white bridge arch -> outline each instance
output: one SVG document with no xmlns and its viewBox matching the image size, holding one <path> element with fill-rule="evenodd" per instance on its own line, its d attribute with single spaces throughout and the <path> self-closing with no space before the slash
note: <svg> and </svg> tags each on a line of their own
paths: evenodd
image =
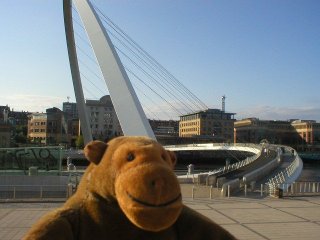
<svg viewBox="0 0 320 240">
<path fill-rule="evenodd" d="M 73 29 L 72 12 L 72 2 L 73 2 L 83 23 L 84 27 L 86 31 L 103 76 L 107 86 L 118 118 L 124 135 L 141 135 L 148 136 L 155 139 L 155 136 L 148 121 L 127 74 L 113 45 L 110 39 L 91 3 L 86 0 L 64 0 L 63 4 L 66 38 L 70 65 L 76 100 L 79 113 L 80 122 L 85 144 L 92 140 L 92 135 L 90 129 L 90 123 L 85 108 L 85 103 L 81 80 L 78 63 Z"/>
</svg>

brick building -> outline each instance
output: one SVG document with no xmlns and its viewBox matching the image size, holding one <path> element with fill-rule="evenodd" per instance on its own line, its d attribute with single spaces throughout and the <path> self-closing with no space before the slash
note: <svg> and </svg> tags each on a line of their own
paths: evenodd
<svg viewBox="0 0 320 240">
<path fill-rule="evenodd" d="M 233 142 L 233 131 L 235 119 L 234 118 L 235 113 L 227 113 L 218 109 L 209 109 L 193 113 L 181 116 L 180 115 L 179 130 L 179 137 L 192 137 L 196 136 L 209 137 L 214 137 L 217 141 L 226 142 Z"/>
<path fill-rule="evenodd" d="M 271 143 L 278 144 L 282 144 L 291 146 L 297 149 L 304 149 L 306 145 L 311 145 L 320 144 L 320 124 L 313 120 L 296 120 L 280 121 L 264 120 L 260 120 L 256 118 L 249 118 L 247 119 L 239 120 L 234 123 L 234 142 L 249 143 L 260 143 L 261 140 L 266 139 Z"/>
<path fill-rule="evenodd" d="M 67 116 L 70 116 L 57 108 L 50 108 L 46 110 L 46 113 L 33 113 L 29 115 L 28 126 L 28 137 L 32 143 L 51 145 L 50 144 L 54 145 L 63 143 L 68 144 L 71 142 L 71 119 Z"/>
</svg>

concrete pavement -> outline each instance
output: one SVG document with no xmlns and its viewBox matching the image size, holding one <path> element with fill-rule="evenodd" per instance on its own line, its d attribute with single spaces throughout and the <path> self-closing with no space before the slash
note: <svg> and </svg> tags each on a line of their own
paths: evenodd
<svg viewBox="0 0 320 240">
<path fill-rule="evenodd" d="M 183 198 L 185 204 L 213 220 L 228 230 L 240 239 L 247 240 L 252 239 L 256 240 L 265 239 L 282 239 L 298 240 L 302 239 L 307 240 L 319 239 L 320 235 L 320 196 L 310 196 L 306 197 L 300 197 L 279 199 L 268 197 L 259 199 L 255 198 L 234 197 L 226 198 L 216 198 L 212 199 L 204 198 L 198 198 L 194 199 L 187 197 Z M 54 208 L 61 206 L 64 202 L 15 202 L 2 203 L 0 205 L 0 239 L 5 240 L 16 240 L 21 238 L 34 222 L 46 213 Z"/>
</svg>

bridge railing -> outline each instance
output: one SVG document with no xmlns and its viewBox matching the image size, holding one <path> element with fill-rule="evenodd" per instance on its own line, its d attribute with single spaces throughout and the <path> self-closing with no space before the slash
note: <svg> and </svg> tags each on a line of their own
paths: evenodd
<svg viewBox="0 0 320 240">
<path fill-rule="evenodd" d="M 268 185 L 270 195 L 275 195 L 275 193 L 279 191 L 283 191 L 283 187 L 291 184 L 294 183 L 299 176 L 303 168 L 303 163 L 301 159 L 295 150 L 291 148 L 287 147 L 286 146 L 286 151 L 292 153 L 294 159 L 290 165 L 283 170 L 281 171 L 273 177 L 269 179 L 268 180 L 266 184 Z"/>
<path fill-rule="evenodd" d="M 234 171 L 243 167 L 253 162 L 259 158 L 261 154 L 261 152 L 257 153 L 259 154 L 249 157 L 246 158 L 246 159 L 230 165 L 211 171 L 207 173 L 206 185 L 213 185 L 209 183 L 211 179 L 218 176 L 229 172 Z"/>
<path fill-rule="evenodd" d="M 198 144 L 194 143 L 196 144 L 190 144 L 172 145 L 168 145 L 164 146 L 165 149 L 172 150 L 184 148 L 203 148 L 208 147 L 206 148 L 210 149 L 210 147 L 219 147 L 223 148 L 238 147 L 244 147 L 250 149 L 250 148 L 253 149 L 262 150 L 263 146 L 259 144 L 245 143 L 202 143 Z M 255 151 L 254 151 L 255 153 L 257 152 Z"/>
<path fill-rule="evenodd" d="M 60 198 L 67 198 L 72 195 L 74 189 L 70 189 L 69 185 L 0 185 L 0 199 L 37 199 Z"/>
<path fill-rule="evenodd" d="M 315 195 L 320 195 L 320 182 L 295 182 L 290 184 L 286 183 L 275 185 L 276 186 L 270 189 L 269 187 L 269 195 L 279 197 L 290 196 L 294 196 Z"/>
</svg>

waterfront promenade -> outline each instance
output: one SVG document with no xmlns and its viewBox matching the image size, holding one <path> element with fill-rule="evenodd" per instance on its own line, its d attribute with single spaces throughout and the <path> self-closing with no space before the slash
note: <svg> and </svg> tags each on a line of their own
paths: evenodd
<svg viewBox="0 0 320 240">
<path fill-rule="evenodd" d="M 247 198 L 241 197 L 219 198 L 210 199 L 206 198 L 196 198 L 182 197 L 185 204 L 213 220 L 228 230 L 240 239 L 246 240 L 281 239 L 299 240 L 302 239 L 306 240 L 319 239 L 320 233 L 320 196 L 315 196 L 288 198 L 279 199 L 270 197 L 258 198 L 253 196 Z M 27 202 L 0 202 L 0 240 L 17 240 L 21 238 L 34 222 L 44 214 L 53 209 L 62 205 L 64 201 L 50 202 L 37 202 L 30 200 Z"/>
</svg>

